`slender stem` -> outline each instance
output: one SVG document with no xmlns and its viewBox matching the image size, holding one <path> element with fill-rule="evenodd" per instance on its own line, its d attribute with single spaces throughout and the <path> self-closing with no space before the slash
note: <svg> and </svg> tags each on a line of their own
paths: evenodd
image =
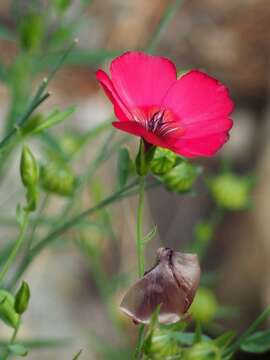
<svg viewBox="0 0 270 360">
<path fill-rule="evenodd" d="M 143 276 L 144 270 L 144 266 L 143 245 L 143 217 L 144 199 L 144 195 L 145 177 L 141 175 L 140 179 L 139 188 L 139 200 L 137 214 L 137 222 L 136 243 L 137 251 L 138 269 L 138 273 L 139 277 Z"/>
<path fill-rule="evenodd" d="M 28 213 L 25 213 L 23 221 L 18 238 L 16 241 L 14 246 L 9 256 L 0 273 L 0 284 L 1 284 L 5 275 L 9 269 L 19 250 L 23 242 L 25 235 L 28 223 Z"/>
<path fill-rule="evenodd" d="M 13 345 L 16 339 L 19 328 L 21 323 L 20 318 L 19 318 L 15 327 L 13 333 L 12 337 L 9 343 L 9 345 Z M 10 354 L 10 352 L 8 348 L 3 358 L 3 360 L 7 360 Z"/>
<path fill-rule="evenodd" d="M 141 356 L 141 351 L 143 343 L 144 333 L 144 331 L 145 325 L 142 324 L 139 326 L 138 337 L 135 352 L 134 356 L 134 360 L 139 360 Z"/>
<path fill-rule="evenodd" d="M 143 242 L 143 219 L 144 199 L 145 181 L 145 177 L 141 175 L 140 179 L 139 188 L 139 199 L 137 213 L 137 220 L 136 243 L 137 251 L 138 269 L 138 273 L 139 277 L 142 277 L 144 272 L 144 265 Z M 141 349 L 143 344 L 144 330 L 144 325 L 140 325 L 139 330 L 136 348 L 134 358 L 136 359 L 140 359 L 141 357 Z"/>
</svg>

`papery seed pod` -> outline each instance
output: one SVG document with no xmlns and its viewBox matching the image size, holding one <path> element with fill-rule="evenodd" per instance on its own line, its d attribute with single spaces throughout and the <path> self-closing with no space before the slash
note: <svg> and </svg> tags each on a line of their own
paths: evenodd
<svg viewBox="0 0 270 360">
<path fill-rule="evenodd" d="M 124 297 L 120 306 L 120 309 L 129 316 L 137 323 L 149 323 L 151 316 L 160 304 L 159 318 L 159 322 L 168 324 L 176 322 L 186 317 L 185 315 L 191 304 L 199 284 L 200 276 L 200 268 L 197 255 L 180 253 L 168 248 L 159 248 L 157 252 L 157 260 L 155 266 L 144 274 L 143 278 L 136 282 L 128 291 Z"/>
</svg>

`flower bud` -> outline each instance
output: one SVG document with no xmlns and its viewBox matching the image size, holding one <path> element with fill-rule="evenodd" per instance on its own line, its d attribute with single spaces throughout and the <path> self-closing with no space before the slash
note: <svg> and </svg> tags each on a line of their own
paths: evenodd
<svg viewBox="0 0 270 360">
<path fill-rule="evenodd" d="M 186 193 L 190 191 L 197 177 L 201 172 L 201 168 L 197 166 L 190 164 L 186 162 L 182 162 L 166 174 L 160 177 L 161 180 L 164 184 L 166 188 L 170 191 L 181 193 Z"/>
<path fill-rule="evenodd" d="M 209 341 L 204 341 L 206 342 L 200 342 L 191 347 L 190 349 L 186 350 L 184 358 L 186 360 L 199 360 L 197 359 L 204 360 L 220 360 L 222 359 L 220 350 L 213 342 Z"/>
<path fill-rule="evenodd" d="M 215 296 L 213 292 L 206 288 L 201 288 L 198 289 L 198 290 L 195 297 L 190 309 L 190 312 L 193 319 L 203 324 L 206 324 L 212 321 L 217 313 L 218 309 L 218 303 Z"/>
<path fill-rule="evenodd" d="M 0 290 L 0 319 L 7 325 L 13 328 L 15 328 L 16 327 L 19 320 L 19 316 L 16 312 L 14 307 L 14 303 L 15 301 L 13 296 L 8 291 L 4 290 Z"/>
<path fill-rule="evenodd" d="M 151 162 L 153 158 L 156 148 L 156 147 L 147 143 L 142 139 L 141 138 L 138 154 L 137 154 L 135 163 L 136 165 L 136 171 L 139 176 L 143 176 L 147 175 L 151 165 Z"/>
<path fill-rule="evenodd" d="M 29 148 L 25 145 L 24 145 L 21 157 L 20 168 L 21 178 L 23 183 L 26 188 L 31 188 L 36 187 L 38 180 L 39 175 L 38 166 L 35 158 L 33 154 Z"/>
<path fill-rule="evenodd" d="M 28 307 L 30 296 L 30 289 L 27 283 L 23 281 L 22 284 L 15 297 L 15 306 L 14 306 L 16 311 L 19 315 L 23 314 L 27 309 Z"/>
<path fill-rule="evenodd" d="M 168 331 L 161 329 L 156 328 L 153 333 L 151 341 L 150 352 L 149 350 L 149 355 L 151 359 L 162 360 L 167 358 L 168 357 L 173 357 L 177 355 L 179 355 L 180 351 L 181 351 L 178 345 L 176 340 L 171 337 Z"/>
<path fill-rule="evenodd" d="M 25 50 L 30 51 L 35 49 L 39 46 L 41 39 L 43 35 L 44 20 L 42 15 L 37 13 L 29 13 L 22 16 L 20 24 L 20 38 L 22 46 Z"/>
<path fill-rule="evenodd" d="M 71 170 L 65 166 L 61 164 L 51 162 L 51 163 L 47 164 L 41 168 L 41 175 L 40 179 L 41 181 L 41 187 L 48 192 L 54 193 L 63 196 L 71 196 L 75 190 L 76 182 L 75 176 Z"/>
<path fill-rule="evenodd" d="M 250 177 L 239 176 L 231 173 L 225 173 L 227 174 L 222 174 L 210 179 L 209 183 L 209 187 L 212 195 L 217 204 L 221 207 L 225 209 L 232 210 L 238 210 L 245 209 L 249 205 L 250 201 L 250 192 L 252 187 L 252 183 Z"/>
<path fill-rule="evenodd" d="M 165 174 L 171 170 L 174 166 L 176 162 L 177 157 L 176 154 L 171 151 L 167 149 L 161 148 L 157 148 L 155 152 L 154 157 L 151 163 L 151 168 L 152 172 L 156 175 L 161 175 Z"/>
</svg>

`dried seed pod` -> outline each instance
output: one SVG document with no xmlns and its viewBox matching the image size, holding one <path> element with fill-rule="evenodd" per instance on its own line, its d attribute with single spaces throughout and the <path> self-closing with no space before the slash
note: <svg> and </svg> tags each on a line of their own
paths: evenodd
<svg viewBox="0 0 270 360">
<path fill-rule="evenodd" d="M 157 252 L 157 260 L 155 266 L 144 274 L 143 278 L 137 281 L 128 291 L 124 297 L 120 306 L 121 310 L 133 319 L 135 323 L 148 323 L 154 311 L 160 304 L 159 318 L 159 322 L 167 324 L 174 323 L 184 318 L 186 313 L 192 302 L 196 291 L 198 287 L 200 278 L 200 267 L 197 255 L 180 253 L 168 248 L 159 248 Z"/>
</svg>

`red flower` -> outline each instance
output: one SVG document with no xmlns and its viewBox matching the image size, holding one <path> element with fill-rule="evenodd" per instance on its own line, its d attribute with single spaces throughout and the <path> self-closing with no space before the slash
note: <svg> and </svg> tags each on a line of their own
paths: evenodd
<svg viewBox="0 0 270 360">
<path fill-rule="evenodd" d="M 97 78 L 114 106 L 115 114 L 120 121 L 113 122 L 113 126 L 121 130 L 143 138 L 148 143 L 170 149 L 176 153 L 187 157 L 206 156 L 213 156 L 229 138 L 228 132 L 232 126 L 232 121 L 229 116 L 233 109 L 233 103 L 225 86 L 206 74 L 197 70 L 192 70 L 178 79 L 175 65 L 168 59 L 161 57 L 148 55 L 140 52 L 127 52 L 113 60 L 110 67 L 111 78 L 102 70 L 97 71 Z"/>
</svg>

